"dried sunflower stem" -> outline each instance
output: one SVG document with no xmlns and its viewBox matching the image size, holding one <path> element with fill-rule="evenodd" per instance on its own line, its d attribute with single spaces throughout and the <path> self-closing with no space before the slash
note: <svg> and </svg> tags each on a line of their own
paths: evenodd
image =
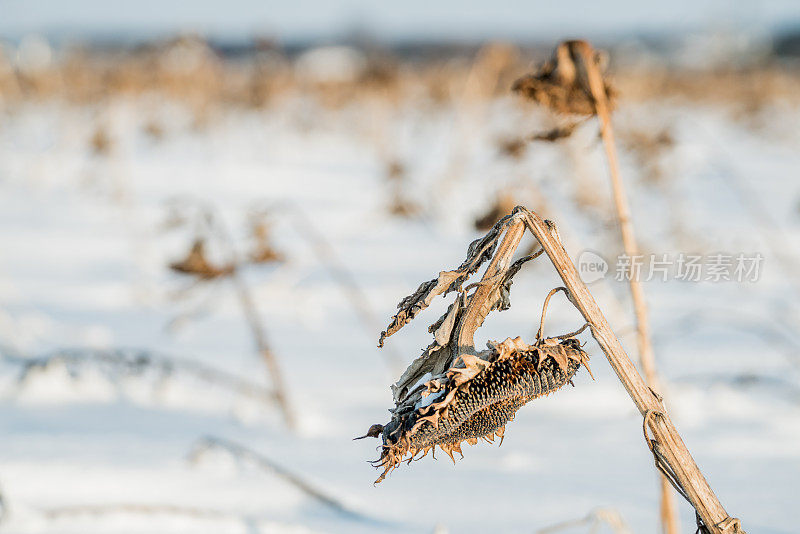
<svg viewBox="0 0 800 534">
<path fill-rule="evenodd" d="M 225 244 L 234 266 L 230 274 L 231 280 L 236 290 L 243 313 L 252 332 L 256 347 L 267 367 L 271 380 L 275 399 L 281 411 L 285 423 L 290 430 L 296 430 L 297 424 L 294 412 L 289 402 L 286 388 L 277 359 L 268 342 L 266 332 L 252 296 L 252 292 L 241 274 L 240 269 L 243 264 L 239 257 L 233 244 L 233 240 L 227 228 L 219 217 L 214 217 L 213 212 L 209 212 L 208 216 L 219 236 Z"/>
<path fill-rule="evenodd" d="M 517 207 L 513 213 L 523 214 L 527 226 L 542 246 L 568 290 L 570 299 L 590 326 L 593 335 L 606 356 L 610 364 L 645 420 L 653 435 L 654 446 L 676 478 L 677 484 L 686 492 L 686 496 L 699 515 L 709 532 L 713 534 L 743 534 L 738 520 L 729 517 L 689 452 L 669 417 L 661 400 L 647 385 L 628 356 L 579 275 L 562 244 L 555 225 L 523 207 Z"/>
<path fill-rule="evenodd" d="M 360 520 L 374 521 L 375 520 L 351 509 L 336 497 L 314 485 L 303 477 L 270 458 L 232 441 L 214 436 L 205 436 L 193 448 L 189 456 L 192 461 L 196 461 L 202 453 L 209 450 L 218 449 L 226 450 L 238 459 L 249 460 L 262 469 L 277 476 L 316 501 L 338 513 Z"/>
<path fill-rule="evenodd" d="M 611 530 L 617 534 L 631 534 L 631 532 L 621 515 L 617 510 L 608 508 L 597 508 L 582 518 L 561 522 L 538 530 L 533 534 L 551 534 L 569 529 L 578 526 L 588 525 L 592 527 L 591 532 L 596 532 L 599 528 L 601 524 L 605 523 Z"/>
<path fill-rule="evenodd" d="M 550 291 L 547 296 L 543 304 L 539 328 L 537 332 L 536 339 L 537 342 L 543 339 L 543 333 L 546 314 L 549 302 L 553 295 L 559 291 L 563 291 L 567 294 L 567 289 L 564 287 L 559 287 Z"/>
<path fill-rule="evenodd" d="M 475 354 L 474 333 L 482 324 L 496 300 L 490 297 L 502 283 L 502 276 L 498 276 L 506 271 L 525 231 L 525 224 L 521 220 L 510 224 L 491 262 L 487 268 L 480 283 L 471 297 L 458 331 L 457 342 L 458 354 Z"/>
<path fill-rule="evenodd" d="M 579 47 L 596 110 L 601 122 L 601 133 L 609 165 L 614 201 L 625 253 L 634 262 L 639 254 L 638 246 L 635 237 L 626 193 L 619 171 L 614 136 L 606 94 L 602 76 L 594 59 L 595 53 L 587 42 L 581 42 Z M 661 384 L 656 368 L 649 329 L 648 312 L 643 290 L 638 278 L 631 273 L 629 281 L 636 319 L 638 352 L 647 382 L 656 392 L 661 392 Z M 678 534 L 679 530 L 675 499 L 668 480 L 662 475 L 660 479 L 661 494 L 660 499 L 660 512 L 663 534 Z"/>
<path fill-rule="evenodd" d="M 292 220 L 296 230 L 309 244 L 321 264 L 327 267 L 335 282 L 339 284 L 365 328 L 370 334 L 375 331 L 380 331 L 380 323 L 356 277 L 349 271 L 339 258 L 334 247 L 312 223 L 309 217 L 295 208 L 291 210 L 293 215 Z M 383 352 L 387 367 L 394 373 L 401 372 L 403 368 L 403 357 L 393 349 L 389 349 Z"/>
<path fill-rule="evenodd" d="M 237 291 L 243 312 L 250 327 L 258 350 L 267 367 L 272 383 L 275 399 L 280 409 L 287 427 L 294 431 L 297 427 L 296 418 L 288 400 L 286 389 L 276 357 L 267 341 L 265 332 L 249 289 L 236 268 L 232 274 L 232 279 Z"/>
</svg>

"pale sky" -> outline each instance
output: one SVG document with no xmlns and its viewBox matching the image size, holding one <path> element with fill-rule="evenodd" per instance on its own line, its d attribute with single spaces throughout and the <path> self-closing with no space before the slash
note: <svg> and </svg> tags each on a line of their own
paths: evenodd
<svg viewBox="0 0 800 534">
<path fill-rule="evenodd" d="M 279 2 L 259 0 L 0 0 L 0 36 L 17 37 L 31 32 L 48 33 L 56 31 L 70 35 L 105 35 L 122 34 L 138 36 L 193 31 L 220 37 L 248 37 L 256 34 L 286 39 L 335 37 L 356 29 L 380 38 L 478 39 L 493 38 L 541 40 L 575 35 L 598 37 L 638 33 L 739 29 L 761 32 L 800 21 L 800 0 L 738 1 L 704 0 L 676 0 L 657 2 L 630 0 L 580 0 L 539 2 L 516 0 L 493 0 L 489 2 L 474 2 L 466 0 L 406 0 L 387 2 L 375 0 L 320 0 Z"/>
</svg>

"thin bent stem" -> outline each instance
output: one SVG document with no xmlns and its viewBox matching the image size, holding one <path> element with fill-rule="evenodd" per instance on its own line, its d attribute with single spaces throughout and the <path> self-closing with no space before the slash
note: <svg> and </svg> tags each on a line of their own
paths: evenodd
<svg viewBox="0 0 800 534">
<path fill-rule="evenodd" d="M 572 332 L 548 338 L 549 339 L 558 339 L 560 340 L 572 338 L 577 336 L 587 329 L 591 325 L 587 322 L 582 326 L 578 329 Z"/>
<path fill-rule="evenodd" d="M 313 224 L 310 219 L 295 208 L 290 211 L 295 229 L 309 244 L 321 264 L 327 267 L 334 280 L 343 290 L 365 329 L 370 333 L 380 330 L 380 322 L 371 306 L 367 297 L 356 279 L 340 260 L 333 246 Z M 392 373 L 401 371 L 403 367 L 403 359 L 401 355 L 388 346 L 382 353 L 385 358 L 387 366 Z"/>
<path fill-rule="evenodd" d="M 548 305 L 551 298 L 554 294 L 560 291 L 567 293 L 567 289 L 562 286 L 551 290 L 546 297 L 543 306 L 541 316 L 539 329 L 536 336 L 536 342 L 540 341 L 543 337 L 544 322 L 545 320 Z"/>
<path fill-rule="evenodd" d="M 338 513 L 354 519 L 380 523 L 373 518 L 364 515 L 351 509 L 334 495 L 317 487 L 303 477 L 270 458 L 232 441 L 212 436 L 206 436 L 198 442 L 190 454 L 190 459 L 196 461 L 205 450 L 221 449 L 226 450 L 238 459 L 250 460 L 256 465 L 266 471 L 274 474 L 314 500 Z"/>
<path fill-rule="evenodd" d="M 275 399 L 280 409 L 287 427 L 293 430 L 297 427 L 296 418 L 289 402 L 287 392 L 277 360 L 269 345 L 257 310 L 248 287 L 237 270 L 233 271 L 232 277 L 239 299 L 242 310 L 251 329 L 257 349 L 267 367 L 272 383 Z"/>
</svg>

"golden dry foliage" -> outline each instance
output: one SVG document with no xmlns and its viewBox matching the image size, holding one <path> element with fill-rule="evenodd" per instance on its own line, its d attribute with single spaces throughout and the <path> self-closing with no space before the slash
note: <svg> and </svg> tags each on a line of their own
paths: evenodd
<svg viewBox="0 0 800 534">
<path fill-rule="evenodd" d="M 579 121 L 565 124 L 566 125 L 557 126 L 547 131 L 535 134 L 529 138 L 533 141 L 539 141 L 554 142 L 571 136 L 575 129 L 581 122 Z"/>
<path fill-rule="evenodd" d="M 229 59 L 198 36 L 191 35 L 148 43 L 128 50 L 65 46 L 49 63 L 32 68 L 19 68 L 9 50 L 0 50 L 0 106 L 11 107 L 22 101 L 55 98 L 74 103 L 91 104 L 111 98 L 157 95 L 161 99 L 183 103 L 196 114 L 199 127 L 212 118 L 218 107 L 230 105 L 261 108 L 282 104 L 287 99 L 301 94 L 332 110 L 351 104 L 378 103 L 397 108 L 404 99 L 422 97 L 434 105 L 495 99 L 526 71 L 526 67 L 538 51 L 520 50 L 508 44 L 489 43 L 472 56 L 466 49 L 450 49 L 446 55 L 424 55 L 407 60 L 387 52 L 353 49 L 363 59 L 351 75 L 337 80 L 309 79 L 299 67 L 299 61 L 271 42 L 255 43 L 253 55 Z M 766 107 L 784 101 L 796 104 L 800 99 L 797 89 L 800 70 L 786 63 L 761 63 L 747 67 L 713 66 L 696 69 L 666 68 L 656 65 L 621 68 L 615 72 L 615 83 L 630 101 L 657 100 L 674 97 L 689 101 L 730 107 L 739 116 L 746 118 Z M 581 87 L 583 72 L 567 68 L 572 50 L 566 49 L 549 61 L 539 73 L 518 80 L 518 89 L 530 97 L 572 113 L 589 114 L 590 103 Z"/>
<path fill-rule="evenodd" d="M 615 83 L 630 101 L 660 100 L 671 99 L 715 106 L 729 106 L 735 111 L 745 114 L 756 112 L 768 106 L 784 101 L 796 105 L 800 100 L 798 88 L 800 73 L 796 67 L 773 62 L 744 67 L 714 66 L 703 69 L 683 69 L 652 66 L 648 68 L 621 70 L 615 76 Z"/>
<path fill-rule="evenodd" d="M 151 139 L 155 141 L 160 141 L 165 136 L 164 128 L 160 122 L 153 118 L 147 122 L 143 127 L 143 132 Z"/>
<path fill-rule="evenodd" d="M 510 158 L 519 160 L 524 156 L 527 148 L 527 142 L 524 138 L 518 137 L 505 137 L 497 141 L 497 145 L 499 149 L 500 153 Z"/>
</svg>

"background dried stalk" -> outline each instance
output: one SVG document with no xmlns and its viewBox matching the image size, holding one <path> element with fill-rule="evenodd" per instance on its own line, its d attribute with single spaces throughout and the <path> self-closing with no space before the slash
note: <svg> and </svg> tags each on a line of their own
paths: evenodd
<svg viewBox="0 0 800 534">
<path fill-rule="evenodd" d="M 20 367 L 15 387 L 20 390 L 30 381 L 35 373 L 46 371 L 50 368 L 61 366 L 67 366 L 71 377 L 79 377 L 82 372 L 100 372 L 112 376 L 119 375 L 134 376 L 141 375 L 148 371 L 156 373 L 163 379 L 170 376 L 184 374 L 202 381 L 206 386 L 219 387 L 241 396 L 266 404 L 270 404 L 276 401 L 274 392 L 260 384 L 243 378 L 219 368 L 211 367 L 190 359 L 166 356 L 144 350 L 113 349 L 109 350 L 91 349 L 75 349 L 61 350 L 40 356 L 30 356 L 13 352 L 2 348 L 0 352 L 0 361 L 7 362 Z"/>
<path fill-rule="evenodd" d="M 371 523 L 377 525 L 390 525 L 388 523 L 353 510 L 341 501 L 283 465 L 264 455 L 232 441 L 212 436 L 208 436 L 199 440 L 193 447 L 188 456 L 191 463 L 198 463 L 205 453 L 216 450 L 224 450 L 238 461 L 251 463 L 257 467 L 276 476 L 301 492 L 315 502 L 352 521 Z M 244 524 L 249 525 L 251 518 L 217 509 L 157 503 L 115 503 L 94 505 L 70 505 L 44 509 L 42 514 L 51 519 L 58 519 L 66 516 L 85 515 L 95 516 L 109 514 L 145 514 L 152 515 L 161 514 L 193 517 L 202 519 L 225 518 L 240 518 Z M 2 495 L 0 495 L 0 519 L 2 519 Z"/>
<path fill-rule="evenodd" d="M 617 510 L 608 508 L 599 508 L 592 511 L 582 518 L 566 521 L 547 527 L 537 530 L 534 534 L 551 534 L 562 531 L 585 525 L 591 527 L 590 532 L 594 533 L 598 531 L 600 525 L 605 524 L 616 534 L 631 534 L 631 530 L 627 525 L 621 515 Z"/>
<path fill-rule="evenodd" d="M 308 216 L 301 212 L 299 207 L 295 206 L 288 210 L 293 224 L 297 233 L 309 243 L 320 263 L 327 267 L 333 279 L 342 289 L 365 329 L 371 333 L 379 329 L 381 324 L 368 299 L 355 277 L 339 258 L 334 247 L 324 236 L 312 222 Z M 390 350 L 385 352 L 384 360 L 391 372 L 395 372 L 403 368 L 403 359 L 397 351 Z"/>
<path fill-rule="evenodd" d="M 597 341 L 615 372 L 644 418 L 645 431 L 649 427 L 654 439 L 647 438 L 657 466 L 662 474 L 672 477 L 677 490 L 683 494 L 695 509 L 704 529 L 713 534 L 728 534 L 743 533 L 739 520 L 729 516 L 716 496 L 689 452 L 667 414 L 661 399 L 643 380 L 583 282 L 562 244 L 555 225 L 523 207 L 517 207 L 513 214 L 523 217 L 528 228 L 538 240 L 564 282 L 571 302 L 576 306 L 590 326 L 593 336 Z"/>
<path fill-rule="evenodd" d="M 635 237 L 625 190 L 619 171 L 614 136 L 610 118 L 613 90 L 603 78 L 600 67 L 601 57 L 586 41 L 567 41 L 559 44 L 550 60 L 541 67 L 537 73 L 524 77 L 515 83 L 514 89 L 531 99 L 559 112 L 593 115 L 598 115 L 601 125 L 601 133 L 609 165 L 616 215 L 618 220 L 625 253 L 634 263 L 640 254 Z M 641 364 L 648 382 L 654 390 L 661 392 L 661 385 L 656 369 L 649 329 L 648 312 L 643 290 L 638 277 L 630 273 L 629 282 L 634 308 L 637 333 L 637 344 Z M 667 480 L 662 476 L 660 480 L 661 493 L 660 502 L 660 515 L 664 534 L 678 534 L 678 521 L 674 498 Z M 547 139 L 547 135 L 538 137 Z M 564 134 L 569 135 L 571 129 Z"/>
<path fill-rule="evenodd" d="M 277 476 L 302 492 L 309 497 L 332 510 L 353 519 L 374 522 L 380 522 L 353 510 L 334 496 L 320 489 L 303 477 L 264 455 L 239 444 L 225 439 L 213 436 L 208 436 L 201 439 L 193 448 L 189 455 L 190 461 L 195 462 L 207 451 L 217 449 L 225 450 L 239 460 L 248 460 L 260 468 Z"/>
<path fill-rule="evenodd" d="M 252 292 L 244 279 L 241 275 L 239 267 L 242 263 L 238 256 L 231 236 L 217 216 L 213 220 L 218 233 L 228 248 L 228 253 L 235 268 L 231 272 L 230 277 L 235 287 L 243 312 L 252 332 L 257 349 L 268 369 L 271 379 L 275 397 L 287 427 L 293 430 L 297 427 L 296 417 L 288 399 L 287 391 L 277 359 L 268 342 L 265 329 L 252 296 Z"/>
<path fill-rule="evenodd" d="M 595 60 L 597 55 L 589 43 L 582 41 L 574 41 L 569 44 L 576 49 L 583 63 L 596 112 L 601 121 L 601 133 L 609 165 L 615 208 L 625 252 L 632 262 L 638 257 L 639 251 L 635 236 L 626 193 L 620 174 L 610 113 L 611 108 L 607 96 L 607 85 L 604 80 Z M 649 328 L 648 311 L 643 289 L 637 275 L 632 272 L 628 277 L 635 312 L 637 333 L 637 343 L 640 360 L 648 383 L 656 392 L 662 392 L 661 383 L 656 367 Z M 663 475 L 660 479 L 660 514 L 663 533 L 668 534 L 678 534 L 679 528 L 677 511 L 674 497 L 667 479 Z"/>
<path fill-rule="evenodd" d="M 170 265 L 171 270 L 196 276 L 202 280 L 210 280 L 220 278 L 229 278 L 233 284 L 243 313 L 252 333 L 256 348 L 267 367 L 275 400 L 280 410 L 287 427 L 293 430 L 297 427 L 296 417 L 289 401 L 286 388 L 276 356 L 272 350 L 252 295 L 251 290 L 242 276 L 240 271 L 245 262 L 237 254 L 233 239 L 221 220 L 209 206 L 189 206 L 195 210 L 197 233 L 204 229 L 206 233 L 213 233 L 227 249 L 228 261 L 224 267 L 213 266 L 205 257 L 202 238 L 196 238 L 189 254 L 185 259 Z"/>
</svg>

